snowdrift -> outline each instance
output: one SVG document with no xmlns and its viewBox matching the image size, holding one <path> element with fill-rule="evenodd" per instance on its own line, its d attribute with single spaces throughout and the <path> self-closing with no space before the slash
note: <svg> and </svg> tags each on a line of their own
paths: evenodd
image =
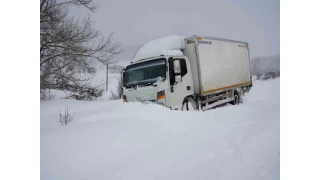
<svg viewBox="0 0 320 180">
<path fill-rule="evenodd" d="M 172 111 L 164 107 L 154 104 L 124 103 L 120 100 L 116 101 L 81 101 L 61 99 L 41 102 L 41 179 L 57 179 L 61 180 L 84 179 L 111 179 L 115 180 L 126 179 L 170 179 L 174 180 L 199 179 L 203 180 L 221 179 L 225 180 L 238 179 L 279 179 L 280 159 L 280 79 L 265 81 L 255 81 L 252 91 L 244 97 L 244 103 L 237 106 L 230 105 L 203 112 L 190 112 Z M 59 110 L 63 111 L 67 105 L 70 112 L 75 112 L 74 120 L 68 125 L 62 127 L 58 122 Z"/>
</svg>

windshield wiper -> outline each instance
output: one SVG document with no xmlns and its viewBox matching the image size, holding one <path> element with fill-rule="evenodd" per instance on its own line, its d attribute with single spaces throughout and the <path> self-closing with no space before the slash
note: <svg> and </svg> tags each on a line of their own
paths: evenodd
<svg viewBox="0 0 320 180">
<path fill-rule="evenodd" d="M 154 84 L 150 82 L 148 83 L 139 84 L 136 86 L 144 87 L 142 86 L 147 86 L 152 84 Z"/>
</svg>

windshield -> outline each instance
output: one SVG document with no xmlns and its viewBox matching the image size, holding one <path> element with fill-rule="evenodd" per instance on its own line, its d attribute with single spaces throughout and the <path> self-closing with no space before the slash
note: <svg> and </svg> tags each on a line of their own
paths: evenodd
<svg viewBox="0 0 320 180">
<path fill-rule="evenodd" d="M 128 66 L 126 69 L 124 77 L 124 85 L 126 86 L 139 85 L 144 85 L 154 83 L 158 81 L 164 81 L 164 80 L 166 76 L 166 61 L 163 57 L 163 59 L 158 59 L 140 63 Z"/>
</svg>

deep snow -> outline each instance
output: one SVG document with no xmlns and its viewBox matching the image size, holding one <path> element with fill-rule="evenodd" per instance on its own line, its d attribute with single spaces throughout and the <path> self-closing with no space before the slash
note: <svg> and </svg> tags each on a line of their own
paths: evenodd
<svg viewBox="0 0 320 180">
<path fill-rule="evenodd" d="M 266 81 L 255 81 L 252 89 L 244 98 L 244 103 L 237 106 L 228 105 L 203 112 L 190 112 L 172 111 L 164 107 L 154 104 L 124 103 L 120 100 L 116 101 L 101 100 L 97 101 L 81 101 L 61 99 L 41 102 L 41 179 L 115 179 L 169 179 L 176 180 L 197 179 L 201 180 L 210 179 L 221 179 L 225 180 L 234 179 L 256 180 L 261 179 L 280 179 L 280 79 Z M 59 110 L 63 111 L 67 105 L 71 113 L 75 112 L 74 120 L 67 126 L 61 126 L 58 122 Z"/>
</svg>

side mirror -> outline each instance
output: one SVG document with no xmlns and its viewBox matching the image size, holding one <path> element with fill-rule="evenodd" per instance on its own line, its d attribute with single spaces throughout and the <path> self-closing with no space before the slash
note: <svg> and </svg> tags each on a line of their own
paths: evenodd
<svg viewBox="0 0 320 180">
<path fill-rule="evenodd" d="M 181 72 L 180 60 L 175 60 L 174 63 L 174 73 L 176 74 L 180 74 Z"/>
<path fill-rule="evenodd" d="M 178 83 L 182 82 L 182 78 L 181 75 L 176 75 L 175 78 L 175 82 Z"/>
</svg>

